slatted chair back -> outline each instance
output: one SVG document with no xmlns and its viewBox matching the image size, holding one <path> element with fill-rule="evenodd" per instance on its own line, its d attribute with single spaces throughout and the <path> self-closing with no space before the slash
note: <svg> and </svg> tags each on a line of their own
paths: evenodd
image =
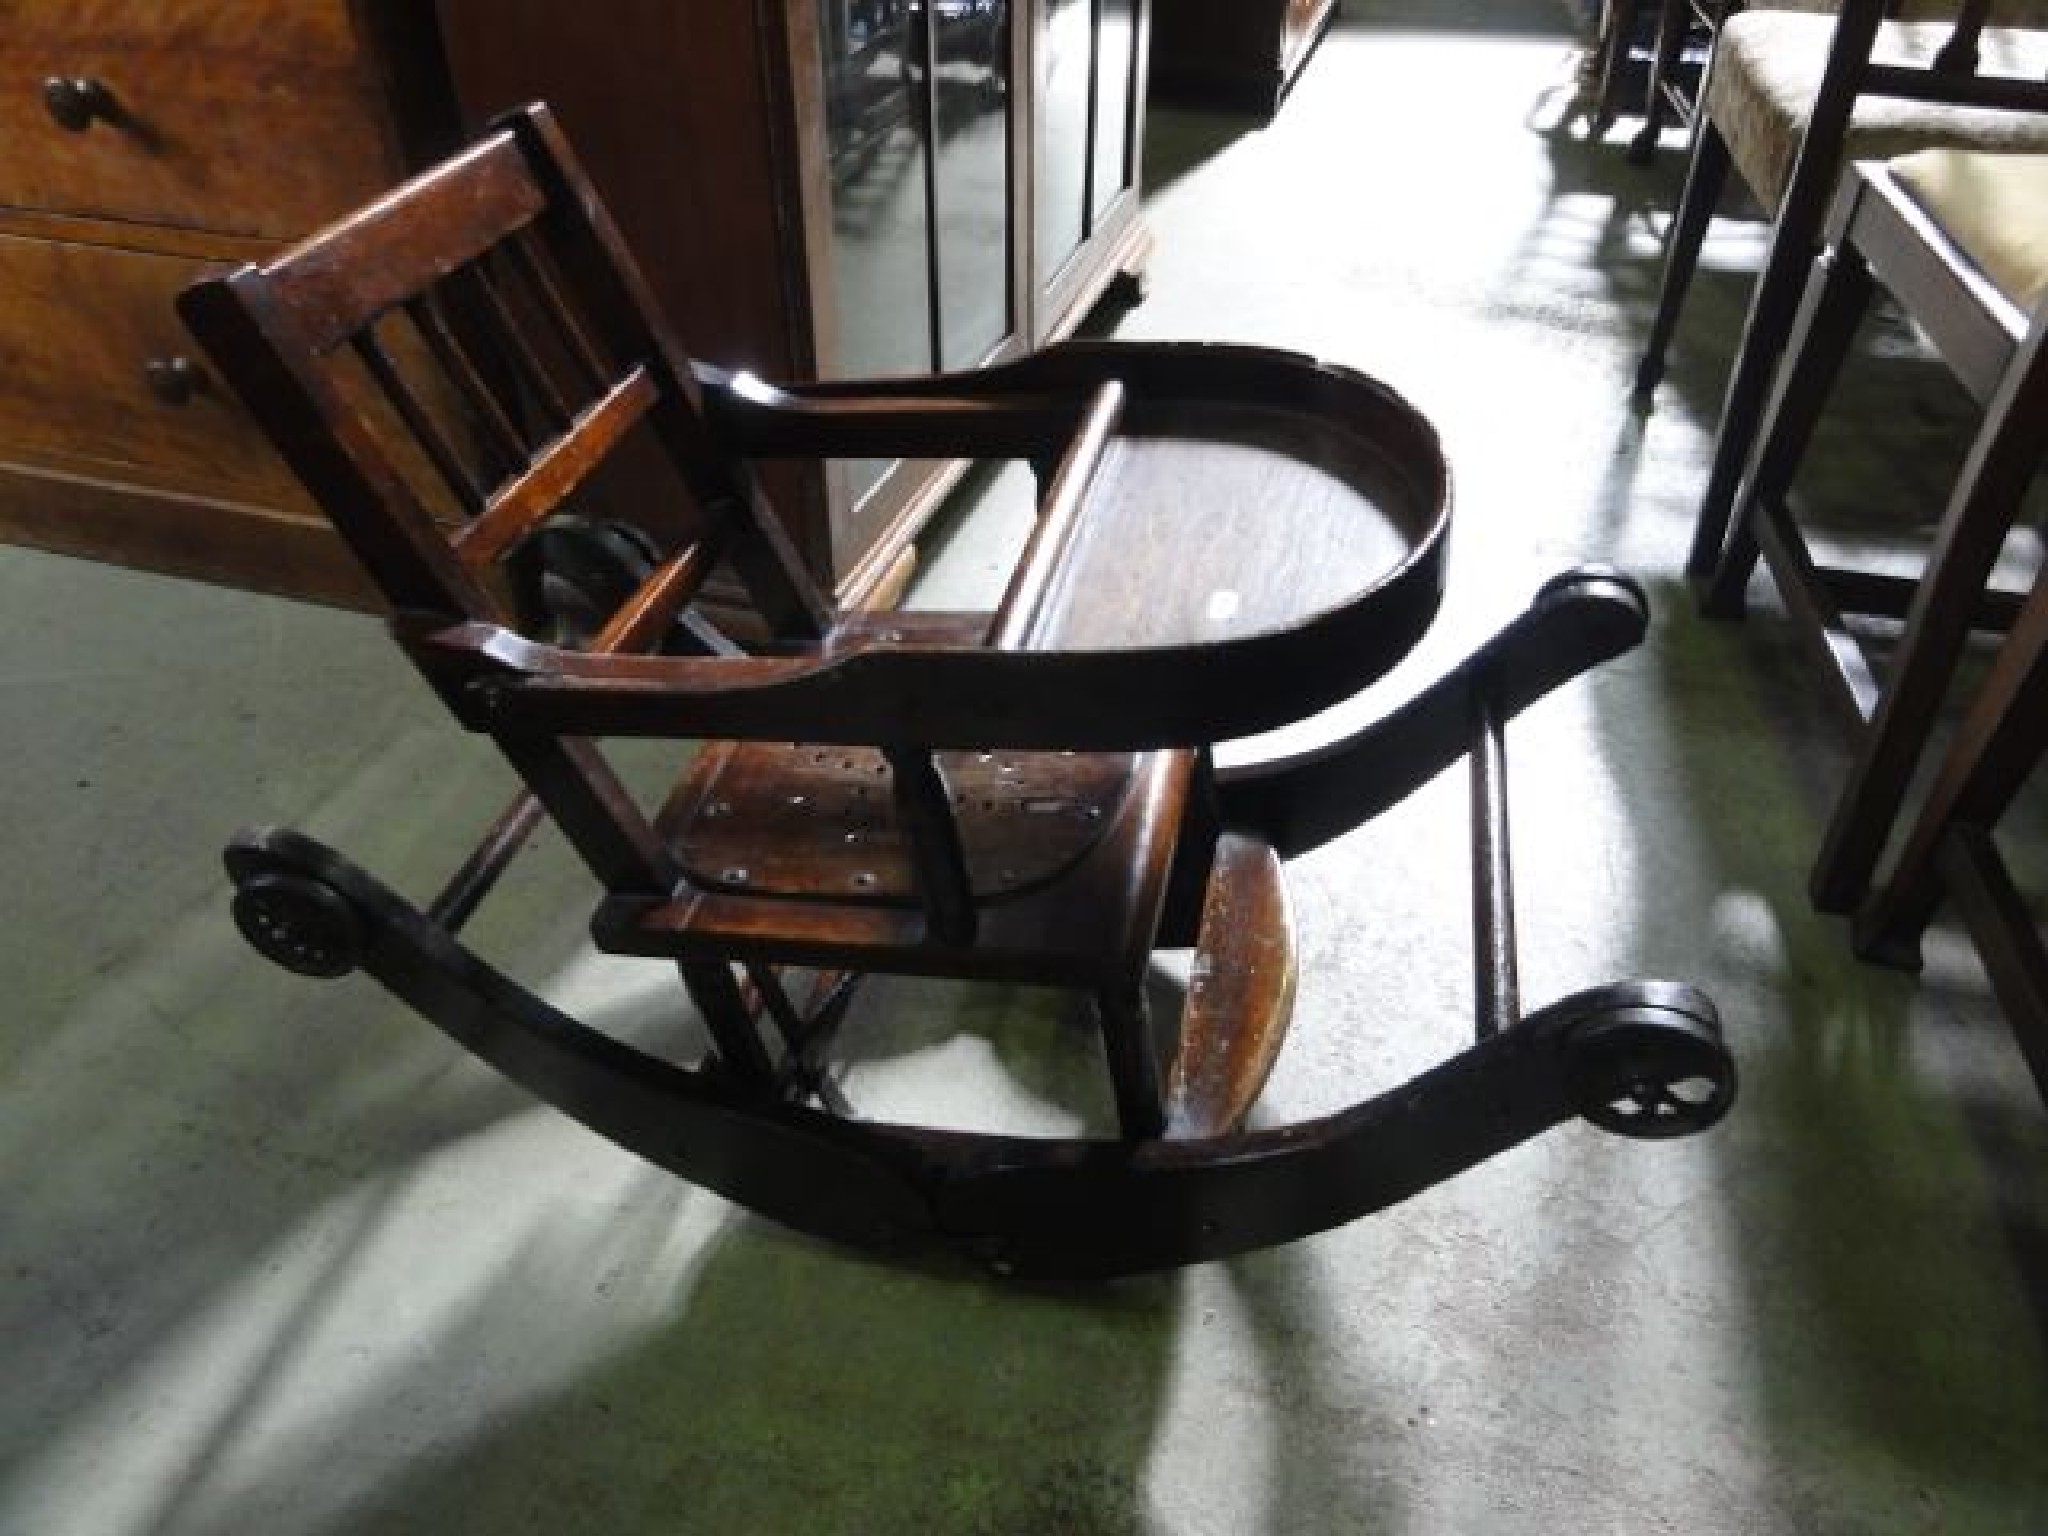
<svg viewBox="0 0 2048 1536">
<path fill-rule="evenodd" d="M 195 285 L 179 301 L 185 320 L 368 572 L 406 634 L 475 620 L 561 641 L 529 555 L 564 525 L 588 528 L 593 507 L 639 560 L 634 576 L 582 625 L 581 648 L 614 652 L 656 649 L 717 567 L 728 567 L 777 639 L 800 647 L 821 640 L 832 620 L 746 464 L 722 453 L 707 428 L 689 361 L 668 336 L 639 273 L 547 109 L 536 105 L 510 116 L 473 147 L 270 261 Z M 673 883 L 673 860 L 599 755 L 584 741 L 497 733 L 498 744 L 608 889 L 646 891 Z M 621 525 L 602 493 L 607 463 L 628 453 L 668 463 L 678 493 L 658 508 L 641 503 Z"/>
<path fill-rule="evenodd" d="M 657 561 L 656 575 L 597 628 L 596 647 L 637 649 L 695 596 L 713 565 L 728 562 L 773 630 L 790 640 L 817 640 L 830 618 L 746 466 L 722 453 L 706 428 L 688 360 L 668 336 L 631 259 L 546 108 L 515 113 L 474 147 L 269 262 L 196 286 L 180 300 L 183 315 L 355 552 L 393 610 L 517 624 L 515 557 L 555 521 L 587 510 L 608 460 L 622 453 L 665 455 L 680 484 L 672 505 L 631 512 L 633 538 Z"/>
</svg>

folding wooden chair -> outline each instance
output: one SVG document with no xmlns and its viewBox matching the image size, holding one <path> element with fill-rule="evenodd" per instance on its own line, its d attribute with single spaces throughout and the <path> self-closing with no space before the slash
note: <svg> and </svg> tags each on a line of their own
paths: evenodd
<svg viewBox="0 0 2048 1536">
<path fill-rule="evenodd" d="M 186 319 L 389 598 L 397 639 L 461 723 L 492 738 L 530 789 L 438 899 L 417 909 L 333 852 L 285 830 L 246 833 L 228 851 L 242 928 L 274 960 L 315 975 L 363 967 L 456 1039 L 563 1110 L 657 1163 L 801 1229 L 871 1246 L 935 1239 L 1008 1271 L 1094 1275 L 1178 1264 L 1292 1238 L 1381 1206 L 1579 1113 L 1630 1135 L 1675 1135 L 1713 1123 L 1731 1100 L 1734 1076 L 1708 1000 L 1676 983 L 1620 982 L 1522 1016 L 1514 976 L 1500 733 L 1520 708 L 1641 636 L 1641 593 L 1598 570 L 1566 575 L 1463 667 L 1376 725 L 1314 752 L 1218 772 L 1209 747 L 1307 716 L 1379 678 L 1429 625 L 1442 588 L 1448 477 L 1429 425 L 1388 389 L 1349 371 L 1265 349 L 1187 345 L 1074 346 L 973 375 L 780 387 L 689 363 L 656 318 L 631 261 L 544 109 L 530 108 L 455 159 L 276 259 L 190 290 Z M 1280 860 L 1345 832 L 1471 750 L 1475 753 L 1481 1017 L 1472 1048 L 1397 1090 L 1309 1123 L 1249 1131 L 1244 1121 L 1282 1044 L 1297 978 Z M 875 1122 L 847 1103 L 829 1055 L 859 976 L 876 972 L 1044 983 L 1093 998 L 1120 1134 L 1037 1139 Z M 752 461 L 790 455 L 1013 457 L 1040 470 L 1040 516 L 1001 601 L 990 613 L 835 612 L 800 566 L 753 477 Z M 557 822 L 603 889 L 592 930 L 602 949 L 676 964 L 714 1044 L 701 1066 L 671 1067 L 567 1017 L 489 966 L 454 935 L 539 817 Z M 600 738 L 700 742 L 663 807 L 644 815 L 603 759 Z M 674 503 L 619 508 L 605 494 L 606 460 L 643 440 L 675 470 Z M 1152 1018 L 1142 982 L 1159 948 L 1195 950 L 1181 1016 Z M 704 600 L 714 570 L 734 575 L 751 616 L 744 647 Z"/>
</svg>

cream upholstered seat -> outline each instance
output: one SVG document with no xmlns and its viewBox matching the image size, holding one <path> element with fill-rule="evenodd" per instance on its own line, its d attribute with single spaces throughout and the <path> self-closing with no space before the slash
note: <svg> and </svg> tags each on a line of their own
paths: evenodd
<svg viewBox="0 0 2048 1536">
<path fill-rule="evenodd" d="M 1917 152 L 1892 160 L 1890 173 L 1940 229 L 2008 301 L 2021 311 L 2033 310 L 2048 289 L 2048 153 L 1985 153 L 1943 148 Z"/>
<path fill-rule="evenodd" d="M 1832 14 L 1757 8 L 1728 18 L 1719 35 L 1716 61 L 1705 84 L 1706 111 L 1726 142 L 1737 172 L 1764 207 L 1775 208 L 1783 195 L 1818 91 L 1836 21 Z M 1870 96 L 1858 102 L 1842 148 L 1843 161 L 1890 158 L 1928 145 L 1943 145 L 1987 150 L 2048 151 L 2048 117 L 2030 113 Z M 1981 71 L 1989 76 L 2048 78 L 2048 30 L 1991 27 L 1983 33 Z M 1875 62 L 1928 67 L 1952 31 L 1947 22 L 1885 21 L 1871 53 Z"/>
</svg>

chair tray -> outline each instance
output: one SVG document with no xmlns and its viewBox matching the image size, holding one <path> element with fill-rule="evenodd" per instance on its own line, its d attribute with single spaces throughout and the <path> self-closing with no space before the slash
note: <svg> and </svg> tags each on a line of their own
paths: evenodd
<svg viewBox="0 0 2048 1536">
<path fill-rule="evenodd" d="M 1109 650 L 1217 643 L 1277 631 L 1341 606 L 1379 583 L 1411 555 L 1416 517 L 1414 478 L 1382 445 L 1322 418 L 1257 405 L 1189 402 L 1113 443 L 1095 484 L 1074 545 L 1031 636 L 1034 647 Z"/>
</svg>

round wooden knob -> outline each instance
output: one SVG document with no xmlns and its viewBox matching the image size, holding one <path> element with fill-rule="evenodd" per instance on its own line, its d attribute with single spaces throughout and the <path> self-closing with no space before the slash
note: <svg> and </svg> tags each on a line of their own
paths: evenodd
<svg viewBox="0 0 2048 1536">
<path fill-rule="evenodd" d="M 207 376 L 202 368 L 188 357 L 173 356 L 166 358 L 152 358 L 144 364 L 144 377 L 151 392 L 163 403 L 172 406 L 182 406 L 207 389 Z"/>
<path fill-rule="evenodd" d="M 56 76 L 46 80 L 43 87 L 44 101 L 51 117 L 62 128 L 71 132 L 84 132 L 95 120 L 111 117 L 113 109 L 113 96 L 104 83 L 94 78 L 81 76 Z"/>
</svg>

